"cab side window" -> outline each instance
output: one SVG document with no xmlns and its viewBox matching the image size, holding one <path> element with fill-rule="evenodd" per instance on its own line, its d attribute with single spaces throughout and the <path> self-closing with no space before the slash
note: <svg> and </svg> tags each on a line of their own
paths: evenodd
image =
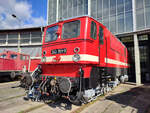
<svg viewBox="0 0 150 113">
<path fill-rule="evenodd" d="M 100 44 L 104 44 L 103 31 L 103 29 L 100 25 L 99 30 L 99 38 Z"/>
<path fill-rule="evenodd" d="M 21 54 L 20 57 L 21 60 L 25 60 L 25 56 Z"/>
<path fill-rule="evenodd" d="M 91 23 L 91 28 L 90 37 L 94 39 L 96 39 L 97 35 L 97 29 L 96 24 L 93 20 Z"/>
</svg>

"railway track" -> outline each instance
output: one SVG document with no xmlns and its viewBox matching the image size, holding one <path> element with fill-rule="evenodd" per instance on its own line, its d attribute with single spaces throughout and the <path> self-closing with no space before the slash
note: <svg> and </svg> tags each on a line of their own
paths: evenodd
<svg viewBox="0 0 150 113">
<path fill-rule="evenodd" d="M 23 89 L 17 86 L 19 86 L 19 81 L 12 81 L 14 82 L 1 83 L 0 86 L 0 94 L 4 96 L 0 96 L 0 113 L 3 112 L 3 113 L 12 111 L 13 108 L 13 112 L 10 113 L 37 113 L 38 110 L 42 111 L 40 112 L 45 112 L 50 111 L 48 112 L 53 112 L 57 111 L 59 113 L 65 112 L 63 113 L 70 112 L 76 111 L 77 108 L 79 112 L 80 111 L 84 108 L 95 102 L 96 100 L 92 102 L 87 104 L 83 104 L 82 106 L 76 106 L 71 104 L 68 100 L 64 99 L 59 100 L 55 102 L 54 101 L 50 101 L 46 103 L 40 102 L 35 102 L 22 100 L 25 95 L 24 89 Z M 43 110 L 47 109 L 46 110 L 46 111 Z"/>
<path fill-rule="evenodd" d="M 0 113 L 41 113 L 45 112 L 56 113 L 85 113 L 84 111 L 92 106 L 93 106 L 100 102 L 102 105 L 104 101 L 105 103 L 109 104 L 108 105 L 113 102 L 109 100 L 107 100 L 107 96 L 113 95 L 119 93 L 119 94 L 124 92 L 136 86 L 126 85 L 120 85 L 113 90 L 107 94 L 102 96 L 97 97 L 96 100 L 93 101 L 87 104 L 83 104 L 82 106 L 78 106 L 72 105 L 69 101 L 65 99 L 61 99 L 56 101 L 50 101 L 46 103 L 42 102 L 35 102 L 28 100 L 30 101 L 25 101 L 23 98 L 25 94 L 24 89 L 17 87 L 19 84 L 19 82 L 17 81 L 13 82 L 12 82 L 0 84 Z M 112 107 L 110 106 L 104 106 L 109 109 Z M 102 103 L 99 101 L 103 101 Z M 115 108 L 118 109 L 120 108 Z M 131 94 L 130 96 L 132 96 Z M 110 113 L 109 111 L 108 113 Z M 106 99 L 106 102 L 105 101 Z"/>
<path fill-rule="evenodd" d="M 24 89 L 17 86 L 19 86 L 19 81 L 12 81 L 14 82 L 0 83 L 0 113 L 30 113 L 35 112 L 35 113 L 40 109 L 41 111 L 41 109 L 46 107 L 48 111 L 54 112 L 55 110 L 59 112 L 57 113 L 61 113 L 66 110 L 70 110 L 70 106 L 72 106 L 71 103 L 68 102 L 64 100 L 59 100 L 56 102 L 52 101 L 46 102 L 48 103 L 41 102 L 25 101 L 23 98 L 25 95 Z M 53 108 L 55 105 L 56 109 Z M 63 111 L 62 109 L 63 107 Z"/>
</svg>

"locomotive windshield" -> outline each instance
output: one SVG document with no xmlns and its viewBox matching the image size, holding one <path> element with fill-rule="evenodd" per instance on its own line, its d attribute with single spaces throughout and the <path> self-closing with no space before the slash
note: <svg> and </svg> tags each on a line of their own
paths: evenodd
<svg viewBox="0 0 150 113">
<path fill-rule="evenodd" d="M 6 54 L 2 54 L 0 57 L 1 58 L 6 58 Z"/>
<path fill-rule="evenodd" d="M 79 36 L 80 34 L 80 22 L 81 21 L 77 20 L 75 21 L 64 23 L 62 31 L 62 39 L 75 38 Z"/>
<path fill-rule="evenodd" d="M 11 54 L 10 58 L 11 56 L 11 59 L 16 59 L 17 57 L 17 55 L 15 54 Z"/>
<path fill-rule="evenodd" d="M 49 42 L 57 40 L 58 36 L 57 34 L 58 26 L 54 26 L 49 28 L 48 28 L 46 32 L 45 42 Z"/>
</svg>

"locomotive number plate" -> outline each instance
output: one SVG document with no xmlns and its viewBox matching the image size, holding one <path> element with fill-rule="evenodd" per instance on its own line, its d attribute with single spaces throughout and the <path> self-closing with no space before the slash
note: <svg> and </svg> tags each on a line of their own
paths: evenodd
<svg viewBox="0 0 150 113">
<path fill-rule="evenodd" d="M 51 54 L 54 54 L 52 55 L 57 54 L 63 54 L 67 52 L 67 49 L 65 48 L 61 49 L 57 49 L 51 50 Z"/>
</svg>

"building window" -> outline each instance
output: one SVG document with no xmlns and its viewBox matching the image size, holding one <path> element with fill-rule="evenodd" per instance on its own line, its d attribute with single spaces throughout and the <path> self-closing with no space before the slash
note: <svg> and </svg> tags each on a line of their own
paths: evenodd
<svg viewBox="0 0 150 113">
<path fill-rule="evenodd" d="M 109 15 L 109 0 L 103 0 L 103 17 L 108 17 Z"/>
<path fill-rule="evenodd" d="M 140 35 L 139 37 L 138 35 L 138 40 L 141 41 L 149 40 L 148 39 L 148 35 Z"/>
<path fill-rule="evenodd" d="M 31 32 L 31 42 L 34 43 L 41 43 L 42 35 L 42 33 L 40 32 Z"/>
<path fill-rule="evenodd" d="M 18 44 L 18 34 L 16 33 L 9 33 L 8 36 L 8 44 Z"/>
<path fill-rule="evenodd" d="M 88 14 L 88 0 L 59 0 L 59 8 L 57 9 L 59 9 L 58 13 L 59 15 L 59 19 L 62 19 L 60 18 L 64 19 L 72 17 L 80 16 Z"/>
<path fill-rule="evenodd" d="M 48 24 L 50 24 L 56 21 L 56 15 L 57 3 L 56 4 L 57 0 L 49 0 L 48 9 L 49 7 L 48 12 Z"/>
<path fill-rule="evenodd" d="M 96 3 L 97 5 L 97 0 L 92 0 L 91 3 L 91 16 L 96 19 L 97 19 L 97 7 Z"/>
<path fill-rule="evenodd" d="M 132 9 L 132 0 L 125 0 L 125 9 L 126 13 L 127 11 L 131 11 Z"/>
<path fill-rule="evenodd" d="M 120 33 L 124 32 L 124 14 L 123 13 L 119 15 L 118 16 L 118 32 Z"/>
<path fill-rule="evenodd" d="M 116 15 L 116 0 L 110 0 L 110 15 Z"/>
<path fill-rule="evenodd" d="M 110 30 L 112 33 L 116 33 L 116 15 L 112 16 L 110 16 Z"/>
<path fill-rule="evenodd" d="M 77 16 L 77 0 L 73 0 L 73 16 Z"/>
<path fill-rule="evenodd" d="M 0 44 L 6 44 L 6 43 L 7 37 L 6 39 L 7 35 L 5 34 L 0 34 Z"/>
<path fill-rule="evenodd" d="M 143 29 L 145 27 L 144 14 L 144 9 L 137 9 L 136 12 L 136 23 L 137 27 L 136 25 L 137 30 Z"/>
<path fill-rule="evenodd" d="M 146 21 L 146 27 L 148 28 L 149 27 L 150 29 L 150 0 L 145 0 L 145 9 Z"/>
<path fill-rule="evenodd" d="M 30 32 L 22 32 L 21 34 L 20 32 L 20 36 L 21 42 L 20 40 L 21 44 L 23 44 L 28 43 L 29 45 L 30 39 Z"/>
<path fill-rule="evenodd" d="M 117 0 L 117 13 L 119 14 L 124 12 L 124 0 Z"/>
<path fill-rule="evenodd" d="M 130 12 L 126 12 L 125 15 L 125 25 L 126 29 L 125 30 L 126 32 L 130 32 L 133 31 L 133 18 L 132 11 L 128 11 Z"/>
<path fill-rule="evenodd" d="M 97 0 L 97 18 L 98 20 L 102 20 L 102 0 Z"/>
</svg>

